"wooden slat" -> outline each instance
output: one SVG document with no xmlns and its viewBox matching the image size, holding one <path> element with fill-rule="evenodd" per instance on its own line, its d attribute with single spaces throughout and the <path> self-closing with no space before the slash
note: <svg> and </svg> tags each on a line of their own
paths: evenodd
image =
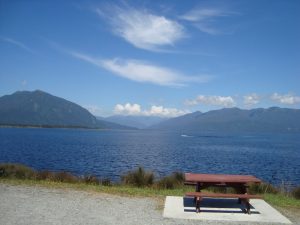
<svg viewBox="0 0 300 225">
<path fill-rule="evenodd" d="M 219 193 L 215 193 L 197 192 L 190 192 L 186 193 L 186 196 L 193 197 L 203 197 L 220 198 L 232 198 L 249 199 L 262 199 L 263 197 L 259 195 L 241 194 L 235 194 Z"/>
<path fill-rule="evenodd" d="M 185 181 L 191 183 L 191 182 L 216 183 L 261 183 L 261 180 L 251 175 L 238 175 L 218 174 L 202 174 L 186 173 L 185 176 Z"/>
</svg>

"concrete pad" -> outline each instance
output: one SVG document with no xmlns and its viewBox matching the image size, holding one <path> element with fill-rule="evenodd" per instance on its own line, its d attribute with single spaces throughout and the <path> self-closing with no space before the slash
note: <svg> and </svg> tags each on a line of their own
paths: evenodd
<svg viewBox="0 0 300 225">
<path fill-rule="evenodd" d="M 201 212 L 196 214 L 195 205 L 192 198 L 183 197 L 167 196 L 166 198 L 163 216 L 167 218 L 187 219 L 204 220 L 226 221 L 251 222 L 261 222 L 280 223 L 291 224 L 291 222 L 285 217 L 263 200 L 259 199 L 254 199 L 250 200 L 251 208 L 251 213 L 250 215 L 243 213 L 243 205 L 237 203 L 237 199 L 222 199 L 206 198 L 201 201 Z"/>
</svg>

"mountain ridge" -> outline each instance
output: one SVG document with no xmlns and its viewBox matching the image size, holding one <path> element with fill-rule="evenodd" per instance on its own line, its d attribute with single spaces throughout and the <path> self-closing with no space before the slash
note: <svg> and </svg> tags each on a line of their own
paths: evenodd
<svg viewBox="0 0 300 225">
<path fill-rule="evenodd" d="M 298 132 L 300 131 L 300 109 L 294 109 L 275 107 L 271 107 L 269 108 L 261 108 L 246 110 L 248 109 L 230 108 L 225 108 L 217 110 L 214 110 L 203 113 L 198 111 L 168 120 L 151 127 L 148 129 L 170 130 L 193 131 L 251 131 L 264 132 L 275 131 Z"/>
<path fill-rule="evenodd" d="M 77 104 L 60 97 L 55 96 L 40 90 L 36 90 L 34 91 L 18 91 L 10 95 L 5 95 L 0 98 L 0 125 L 7 126 L 20 126 L 53 127 L 74 127 L 87 128 L 110 129 L 133 129 L 128 127 L 105 121 L 99 120 L 86 109 Z"/>
</svg>

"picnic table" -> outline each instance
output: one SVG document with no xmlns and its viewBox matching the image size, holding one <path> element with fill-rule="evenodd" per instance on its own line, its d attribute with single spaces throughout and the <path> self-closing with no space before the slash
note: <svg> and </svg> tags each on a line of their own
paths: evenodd
<svg viewBox="0 0 300 225">
<path fill-rule="evenodd" d="M 251 175 L 237 175 L 215 174 L 205 174 L 185 173 L 185 185 L 195 185 L 195 192 L 186 193 L 186 196 L 194 197 L 196 204 L 196 211 L 200 213 L 200 202 L 203 197 L 216 198 L 238 198 L 239 203 L 245 203 L 246 207 L 246 212 L 250 214 L 250 208 L 249 199 L 254 198 L 261 198 L 261 196 L 253 195 L 249 195 L 247 189 L 251 183 L 261 184 L 261 180 Z M 211 186 L 224 187 L 230 187 L 235 188 L 236 194 L 217 193 L 202 193 L 201 190 Z"/>
</svg>

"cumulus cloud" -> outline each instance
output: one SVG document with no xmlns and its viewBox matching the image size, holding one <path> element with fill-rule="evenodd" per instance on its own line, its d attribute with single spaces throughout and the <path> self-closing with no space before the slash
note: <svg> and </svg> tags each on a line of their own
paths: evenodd
<svg viewBox="0 0 300 225">
<path fill-rule="evenodd" d="M 141 106 L 139 104 L 135 104 L 127 103 L 125 105 L 119 104 L 116 105 L 114 109 L 114 113 L 117 114 L 134 115 L 140 115 L 142 111 L 141 110 Z"/>
<path fill-rule="evenodd" d="M 190 112 L 186 110 L 181 110 L 174 108 L 166 108 L 162 106 L 158 106 L 154 105 L 148 110 L 142 110 L 141 106 L 138 104 L 125 103 L 124 105 L 120 104 L 115 105 L 114 112 L 116 114 L 123 115 L 127 115 L 146 116 L 150 116 L 169 117 L 174 117 L 182 115 L 183 115 Z"/>
<path fill-rule="evenodd" d="M 271 96 L 271 100 L 272 100 L 279 103 L 283 104 L 287 104 L 291 105 L 295 104 L 300 103 L 300 96 L 298 96 L 291 94 L 287 94 L 281 95 L 277 93 L 273 93 Z"/>
<path fill-rule="evenodd" d="M 161 47 L 166 46 L 172 46 L 176 42 L 184 37 L 185 35 L 183 26 L 177 22 L 162 16 L 155 15 L 144 10 L 139 10 L 129 7 L 122 8 L 115 6 L 110 6 L 109 9 L 110 10 L 96 9 L 96 12 L 102 17 L 109 21 L 112 27 L 114 33 L 133 45 L 138 48 L 154 51 L 158 51 Z"/>
<path fill-rule="evenodd" d="M 185 75 L 181 73 L 168 68 L 163 67 L 159 66 L 143 61 L 130 59 L 126 60 L 118 58 L 112 59 L 99 59 L 83 54 L 75 52 L 70 52 L 71 55 L 84 61 L 88 62 L 105 69 L 121 77 L 138 82 L 150 83 L 159 85 L 168 86 L 183 86 L 190 82 L 194 82 L 201 83 L 208 82 L 212 77 L 208 75 L 190 76 Z"/>
<path fill-rule="evenodd" d="M 244 105 L 249 106 L 251 106 L 259 103 L 260 99 L 260 95 L 259 97 L 256 93 L 254 93 L 249 95 L 243 96 L 244 100 Z"/>
<path fill-rule="evenodd" d="M 231 96 L 210 96 L 200 95 L 195 98 L 196 99 L 188 100 L 185 103 L 185 104 L 190 106 L 202 104 L 206 105 L 210 105 L 228 107 L 232 107 L 236 104 L 234 100 Z"/>
</svg>

